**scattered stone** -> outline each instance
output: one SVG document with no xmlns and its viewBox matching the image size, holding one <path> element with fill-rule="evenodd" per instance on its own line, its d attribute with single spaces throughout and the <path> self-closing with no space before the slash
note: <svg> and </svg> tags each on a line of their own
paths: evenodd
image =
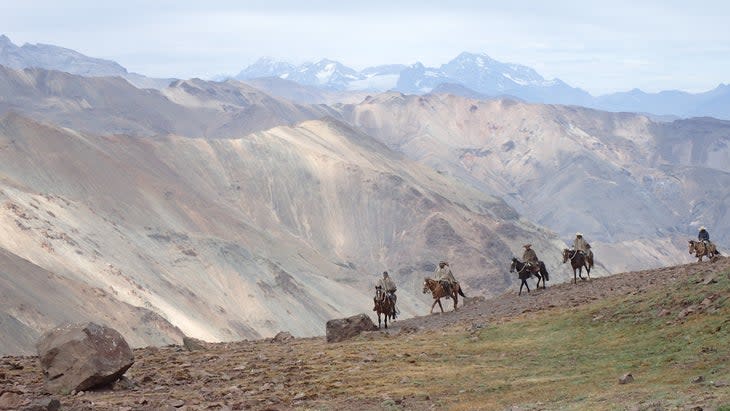
<svg viewBox="0 0 730 411">
<path fill-rule="evenodd" d="M 56 411 L 60 410 L 61 404 L 59 400 L 54 398 L 49 397 L 34 401 L 32 404 L 22 409 L 24 411 Z"/>
<path fill-rule="evenodd" d="M 415 326 L 410 325 L 406 325 L 401 327 L 398 333 L 401 334 L 411 334 L 415 333 L 419 331 L 419 328 Z"/>
<path fill-rule="evenodd" d="M 14 362 L 8 362 L 7 365 L 9 370 L 22 370 L 25 368 L 20 363 Z"/>
<path fill-rule="evenodd" d="M 663 317 L 667 316 L 671 314 L 671 311 L 667 309 L 662 309 L 658 312 L 657 316 L 659 317 Z"/>
<path fill-rule="evenodd" d="M 68 393 L 72 391 L 80 391 L 112 383 L 122 376 L 134 362 L 134 356 L 131 349 L 125 339 L 114 329 L 93 323 L 69 324 L 58 327 L 44 334 L 37 344 L 37 348 L 40 364 L 45 380 L 46 389 L 52 393 Z"/>
<path fill-rule="evenodd" d="M 294 339 L 295 338 L 291 333 L 284 331 L 278 333 L 272 338 L 271 342 L 274 343 L 281 343 L 290 341 Z"/>
<path fill-rule="evenodd" d="M 705 381 L 705 380 L 704 376 L 701 375 L 696 377 L 690 382 L 697 384 L 697 383 L 701 383 Z"/>
<path fill-rule="evenodd" d="M 17 409 L 22 405 L 23 399 L 20 393 L 11 391 L 5 391 L 0 394 L 0 409 L 4 410 Z"/>
<path fill-rule="evenodd" d="M 633 375 L 630 373 L 628 373 L 623 375 L 618 379 L 619 384 L 626 384 L 630 383 L 634 381 Z"/>
<path fill-rule="evenodd" d="M 125 376 L 122 376 L 121 378 L 113 383 L 112 382 L 111 389 L 114 391 L 123 391 L 132 389 L 136 386 L 135 385 L 132 381 Z"/>
<path fill-rule="evenodd" d="M 678 315 L 677 318 L 684 318 L 688 316 L 690 314 L 695 312 L 697 307 L 694 305 L 690 305 L 690 306 L 681 311 Z"/>
<path fill-rule="evenodd" d="M 487 325 L 484 323 L 472 323 L 469 328 L 468 331 L 475 332 L 480 330 L 486 328 Z"/>
<path fill-rule="evenodd" d="M 329 320 L 326 324 L 326 341 L 330 343 L 335 342 L 340 342 L 349 339 L 358 335 L 364 331 L 378 331 L 377 327 L 367 314 L 360 314 L 354 316 L 342 319 L 337 319 Z"/>
<path fill-rule="evenodd" d="M 730 385 L 725 381 L 718 380 L 713 383 L 713 386 L 717 388 L 726 387 Z"/>
<path fill-rule="evenodd" d="M 185 405 L 185 401 L 178 399 L 174 399 L 169 402 L 170 407 L 171 406 L 177 408 L 179 408 Z"/>
<path fill-rule="evenodd" d="M 475 296 L 473 297 L 465 297 L 463 300 L 463 305 L 464 307 L 474 305 L 486 301 L 486 298 L 483 296 Z"/>
<path fill-rule="evenodd" d="M 703 278 L 702 283 L 703 285 L 707 285 L 717 283 L 717 279 L 716 279 L 715 275 L 711 274 L 704 277 Z"/>
<path fill-rule="evenodd" d="M 190 337 L 185 336 L 183 339 L 183 346 L 189 351 L 202 351 L 207 350 L 206 342 L 202 340 Z"/>
</svg>

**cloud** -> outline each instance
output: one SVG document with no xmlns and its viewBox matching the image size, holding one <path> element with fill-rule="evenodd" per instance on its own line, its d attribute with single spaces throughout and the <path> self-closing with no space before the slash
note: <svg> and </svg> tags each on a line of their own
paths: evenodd
<svg viewBox="0 0 730 411">
<path fill-rule="evenodd" d="M 557 77 L 595 93 L 639 87 L 651 92 L 664 88 L 703 90 L 728 80 L 730 35 L 723 17 L 730 13 L 730 2 L 631 1 L 617 0 L 607 3 L 568 1 L 539 2 L 522 0 L 507 2 L 457 1 L 447 3 L 432 1 L 367 2 L 295 1 L 155 1 L 95 2 L 78 0 L 63 2 L 31 0 L 4 5 L 0 26 L 16 42 L 44 42 L 71 48 L 92 56 L 113 59 L 133 71 L 160 77 L 205 77 L 220 73 L 235 73 L 264 54 L 297 63 L 328 57 L 358 68 L 377 64 L 422 62 L 428 65 L 440 65 L 463 51 L 484 52 L 498 60 L 532 66 L 547 78 Z"/>
</svg>

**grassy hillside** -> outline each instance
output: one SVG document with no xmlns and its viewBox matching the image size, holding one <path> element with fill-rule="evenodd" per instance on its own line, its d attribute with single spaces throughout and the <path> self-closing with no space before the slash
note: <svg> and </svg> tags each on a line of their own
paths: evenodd
<svg viewBox="0 0 730 411">
<path fill-rule="evenodd" d="M 725 264 L 701 263 L 670 271 L 686 274 L 673 282 L 655 282 L 651 290 L 642 289 L 577 307 L 546 309 L 486 323 L 462 323 L 439 330 L 408 332 L 405 326 L 397 335 L 370 333 L 348 343 L 326 344 L 322 338 L 297 339 L 287 343 L 273 343 L 266 340 L 212 345 L 208 351 L 187 352 L 178 347 L 137 349 L 137 363 L 126 373 L 135 386 L 132 390 L 92 392 L 79 396 L 61 398 L 63 405 L 73 408 L 115 409 L 123 405 L 139 410 L 184 404 L 192 408 L 229 406 L 233 409 L 427 409 L 431 408 L 460 410 L 487 409 L 651 410 L 660 409 L 730 409 L 730 325 L 730 272 Z M 30 397 L 41 393 L 39 372 L 33 358 L 5 358 L 5 364 L 23 364 L 25 369 L 0 372 L 0 391 L 22 383 Z M 630 273 L 622 280 L 641 282 L 643 273 Z M 630 372 L 635 381 L 619 385 L 619 377 Z M 576 293 L 586 290 L 572 286 Z"/>
</svg>

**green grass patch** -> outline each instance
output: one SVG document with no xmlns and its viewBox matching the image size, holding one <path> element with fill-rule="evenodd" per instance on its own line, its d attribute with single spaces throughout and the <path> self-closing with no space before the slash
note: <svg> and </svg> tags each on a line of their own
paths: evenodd
<svg viewBox="0 0 730 411">
<path fill-rule="evenodd" d="M 389 353 L 397 357 L 371 365 L 368 369 L 382 375 L 395 374 L 389 381 L 397 382 L 404 376 L 411 376 L 409 382 L 389 391 L 393 394 L 407 396 L 413 392 L 427 392 L 442 405 L 456 409 L 501 409 L 514 405 L 527 409 L 619 409 L 636 406 L 673 408 L 695 403 L 717 407 L 730 402 L 730 390 L 713 386 L 714 381 L 730 381 L 730 353 L 727 342 L 730 338 L 730 308 L 727 303 L 730 290 L 728 272 L 717 276 L 717 282 L 705 285 L 696 277 L 655 291 L 606 300 L 576 309 L 549 310 L 527 319 L 519 319 L 485 328 L 476 333 L 460 331 L 421 334 L 407 340 L 399 338 L 368 342 L 367 348 Z M 634 382 L 622 385 L 617 382 L 624 373 L 633 374 Z M 700 374 L 706 380 L 701 383 L 691 383 Z M 694 306 L 695 311 L 681 316 L 682 311 Z"/>
</svg>

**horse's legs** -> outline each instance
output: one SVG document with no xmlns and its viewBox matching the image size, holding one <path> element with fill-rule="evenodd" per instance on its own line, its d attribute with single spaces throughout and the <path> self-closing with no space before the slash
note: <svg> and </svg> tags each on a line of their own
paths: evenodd
<svg viewBox="0 0 730 411">
<path fill-rule="evenodd" d="M 454 311 L 458 310 L 457 309 L 458 301 L 458 292 L 455 292 L 453 296 L 454 306 Z"/>
<path fill-rule="evenodd" d="M 386 331 L 388 328 L 388 316 L 387 312 L 384 316 L 384 324 Z"/>
<path fill-rule="evenodd" d="M 381 315 L 380 311 L 377 312 L 378 320 L 378 328 L 380 328 L 381 324 Z"/>
<path fill-rule="evenodd" d="M 524 285 L 525 285 L 525 281 L 523 279 L 521 282 L 520 288 L 518 294 L 519 297 L 520 295 Z"/>
<path fill-rule="evenodd" d="M 444 312 L 443 307 L 440 301 L 440 299 L 441 298 L 437 299 L 438 304 L 441 310 L 441 314 L 442 313 Z"/>
<path fill-rule="evenodd" d="M 585 267 L 587 272 L 587 276 L 588 280 L 591 280 L 590 275 L 590 268 L 587 263 L 586 263 Z"/>
<path fill-rule="evenodd" d="M 439 299 L 436 299 L 432 305 L 430 312 L 430 314 L 432 314 L 436 304 L 439 303 L 440 305 Z"/>
</svg>

